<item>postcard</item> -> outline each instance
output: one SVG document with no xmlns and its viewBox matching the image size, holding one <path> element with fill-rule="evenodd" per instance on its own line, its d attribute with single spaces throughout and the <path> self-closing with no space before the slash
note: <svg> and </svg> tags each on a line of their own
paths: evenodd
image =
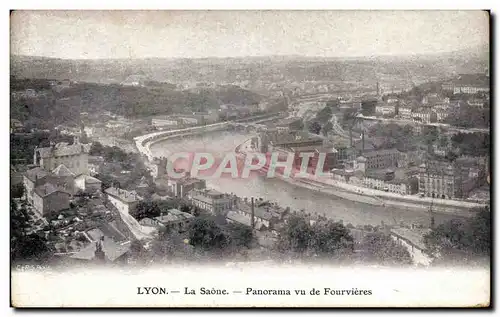
<svg viewBox="0 0 500 317">
<path fill-rule="evenodd" d="M 488 11 L 418 11 L 208 10 L 108 11 L 16 10 L 11 12 L 10 99 L 10 227 L 11 305 L 16 308 L 43 307 L 209 307 L 350 307 L 489 307 L 491 303 L 491 234 L 490 15 Z"/>
</svg>

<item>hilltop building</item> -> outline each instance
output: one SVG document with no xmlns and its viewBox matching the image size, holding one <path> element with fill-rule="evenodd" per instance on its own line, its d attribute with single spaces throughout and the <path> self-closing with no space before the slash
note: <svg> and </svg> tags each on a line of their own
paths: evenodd
<svg viewBox="0 0 500 317">
<path fill-rule="evenodd" d="M 89 173 L 88 168 L 88 154 L 90 150 L 90 144 L 81 144 L 78 137 L 74 137 L 74 142 L 70 145 L 66 143 L 51 144 L 49 147 L 39 148 L 35 148 L 34 159 L 34 164 L 41 167 L 44 171 L 50 171 L 62 164 L 68 168 L 74 175 L 87 174 Z"/>
</svg>

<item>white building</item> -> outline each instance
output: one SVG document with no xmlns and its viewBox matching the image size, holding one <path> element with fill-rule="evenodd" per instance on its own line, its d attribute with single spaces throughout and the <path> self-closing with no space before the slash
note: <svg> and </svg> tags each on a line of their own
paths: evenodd
<svg viewBox="0 0 500 317">
<path fill-rule="evenodd" d="M 80 190 L 87 193 L 92 193 L 92 194 L 100 192 L 102 183 L 100 180 L 91 176 L 83 174 L 81 174 L 75 178 L 75 189 Z"/>
<path fill-rule="evenodd" d="M 105 190 L 108 201 L 113 205 L 120 211 L 128 214 L 135 209 L 138 203 L 144 199 L 138 195 L 134 192 L 130 192 L 119 188 L 111 187 Z"/>
<path fill-rule="evenodd" d="M 395 114 L 396 108 L 394 104 L 382 104 L 376 106 L 376 113 L 380 115 L 391 115 Z"/>
<path fill-rule="evenodd" d="M 173 128 L 178 127 L 178 120 L 166 119 L 152 119 L 152 125 L 157 128 Z"/>
<path fill-rule="evenodd" d="M 412 117 L 413 121 L 425 123 L 437 122 L 437 116 L 436 112 L 429 110 L 418 110 L 420 111 L 415 111 L 412 113 Z"/>
<path fill-rule="evenodd" d="M 406 107 L 402 106 L 401 108 L 400 106 L 398 112 L 401 119 L 407 120 L 411 120 L 412 118 L 412 110 L 410 107 Z"/>
<path fill-rule="evenodd" d="M 175 230 L 179 232 L 184 232 L 188 227 L 191 222 L 194 218 L 194 216 L 188 213 L 181 211 L 177 209 L 170 209 L 166 214 L 153 218 L 142 218 L 139 222 L 142 226 L 163 227 Z"/>
<path fill-rule="evenodd" d="M 90 148 L 90 144 L 81 144 L 78 137 L 75 137 L 73 144 L 69 145 L 66 143 L 60 143 L 44 148 L 35 148 L 34 159 L 34 164 L 42 168 L 47 171 L 50 171 L 62 164 L 67 167 L 70 171 L 76 175 L 84 174 L 88 174 L 88 155 Z"/>
<path fill-rule="evenodd" d="M 228 195 L 214 190 L 206 189 L 193 189 L 190 193 L 190 197 L 193 205 L 197 207 L 212 213 L 213 214 L 219 214 L 224 213 L 232 208 L 233 204 L 233 196 Z"/>
</svg>

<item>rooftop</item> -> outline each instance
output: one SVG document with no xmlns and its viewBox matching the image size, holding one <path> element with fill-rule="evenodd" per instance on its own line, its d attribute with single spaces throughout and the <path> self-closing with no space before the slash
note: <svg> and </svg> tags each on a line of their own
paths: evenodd
<svg viewBox="0 0 500 317">
<path fill-rule="evenodd" d="M 183 212 L 177 209 L 170 209 L 166 215 L 164 215 L 153 218 L 161 223 L 163 223 L 174 222 L 186 220 L 193 218 L 194 216 L 188 213 Z"/>
<path fill-rule="evenodd" d="M 36 150 L 42 158 L 67 156 L 76 155 L 82 153 L 88 153 L 90 149 L 90 145 L 86 144 L 75 143 L 70 145 L 66 143 L 59 143 L 54 146 L 42 148 L 37 148 Z"/>
<path fill-rule="evenodd" d="M 127 191 L 119 188 L 112 187 L 105 189 L 105 193 L 119 199 L 124 202 L 131 203 L 138 201 L 141 201 L 143 198 L 136 194 L 137 193 Z"/>
<path fill-rule="evenodd" d="M 457 79 L 452 80 L 452 84 L 459 86 L 488 86 L 490 85 L 490 81 L 489 77 L 484 74 L 480 73 L 482 74 L 460 74 Z"/>
<path fill-rule="evenodd" d="M 27 171 L 26 172 L 26 177 L 32 181 L 34 182 L 37 180 L 47 176 L 51 174 L 40 167 L 36 167 Z"/>
<path fill-rule="evenodd" d="M 80 179 L 84 178 L 86 183 L 89 184 L 94 184 L 103 183 L 100 180 L 94 177 L 88 175 L 82 174 L 80 175 L 75 178 Z"/>
<path fill-rule="evenodd" d="M 337 153 L 337 150 L 333 147 L 317 146 L 311 145 L 313 146 L 301 146 L 289 148 L 294 152 L 309 152 L 328 153 Z"/>
<path fill-rule="evenodd" d="M 109 237 L 103 236 L 99 240 L 102 245 L 102 250 L 105 254 L 106 259 L 111 262 L 113 262 L 120 257 L 129 251 L 130 247 L 130 242 L 120 244 L 115 242 Z M 75 254 L 70 257 L 74 259 L 89 260 L 93 260 L 95 256 L 96 247 L 96 243 L 90 243 L 89 245 L 81 250 Z"/>
<path fill-rule="evenodd" d="M 53 170 L 52 173 L 58 176 L 75 176 L 75 174 L 68 169 L 64 164 L 61 164 Z"/>
<path fill-rule="evenodd" d="M 42 185 L 37 187 L 36 186 L 35 192 L 38 196 L 43 197 L 45 197 L 53 193 L 58 192 L 62 192 L 67 194 L 70 195 L 69 193 L 61 189 L 50 183 L 46 183 Z"/>
<path fill-rule="evenodd" d="M 369 169 L 365 171 L 365 176 L 369 178 L 372 178 L 382 180 L 390 180 L 386 178 L 388 174 L 393 174 L 394 172 L 393 170 L 389 169 Z"/>
<path fill-rule="evenodd" d="M 393 154 L 397 154 L 400 152 L 396 149 L 395 148 L 391 149 L 388 149 L 376 150 L 364 153 L 365 158 L 376 157 L 374 156 L 385 155 Z"/>
</svg>

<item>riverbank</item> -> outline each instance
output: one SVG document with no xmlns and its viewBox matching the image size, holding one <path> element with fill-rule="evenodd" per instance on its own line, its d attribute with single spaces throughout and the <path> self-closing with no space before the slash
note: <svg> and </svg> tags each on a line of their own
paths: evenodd
<svg viewBox="0 0 500 317">
<path fill-rule="evenodd" d="M 388 206 L 412 210 L 425 211 L 432 209 L 432 212 L 445 214 L 456 215 L 464 217 L 472 217 L 475 213 L 472 209 L 485 207 L 487 205 L 477 203 L 455 200 L 449 200 L 417 196 L 413 195 L 404 195 L 377 190 L 336 181 L 328 176 L 317 178 L 313 175 L 308 178 L 302 178 L 284 177 L 277 172 L 275 174 L 277 178 L 293 185 L 328 194 L 344 199 L 374 206 L 384 207 Z M 234 149 L 240 155 L 244 155 L 249 148 L 245 141 Z M 264 169 L 262 173 L 268 173 Z"/>
</svg>

